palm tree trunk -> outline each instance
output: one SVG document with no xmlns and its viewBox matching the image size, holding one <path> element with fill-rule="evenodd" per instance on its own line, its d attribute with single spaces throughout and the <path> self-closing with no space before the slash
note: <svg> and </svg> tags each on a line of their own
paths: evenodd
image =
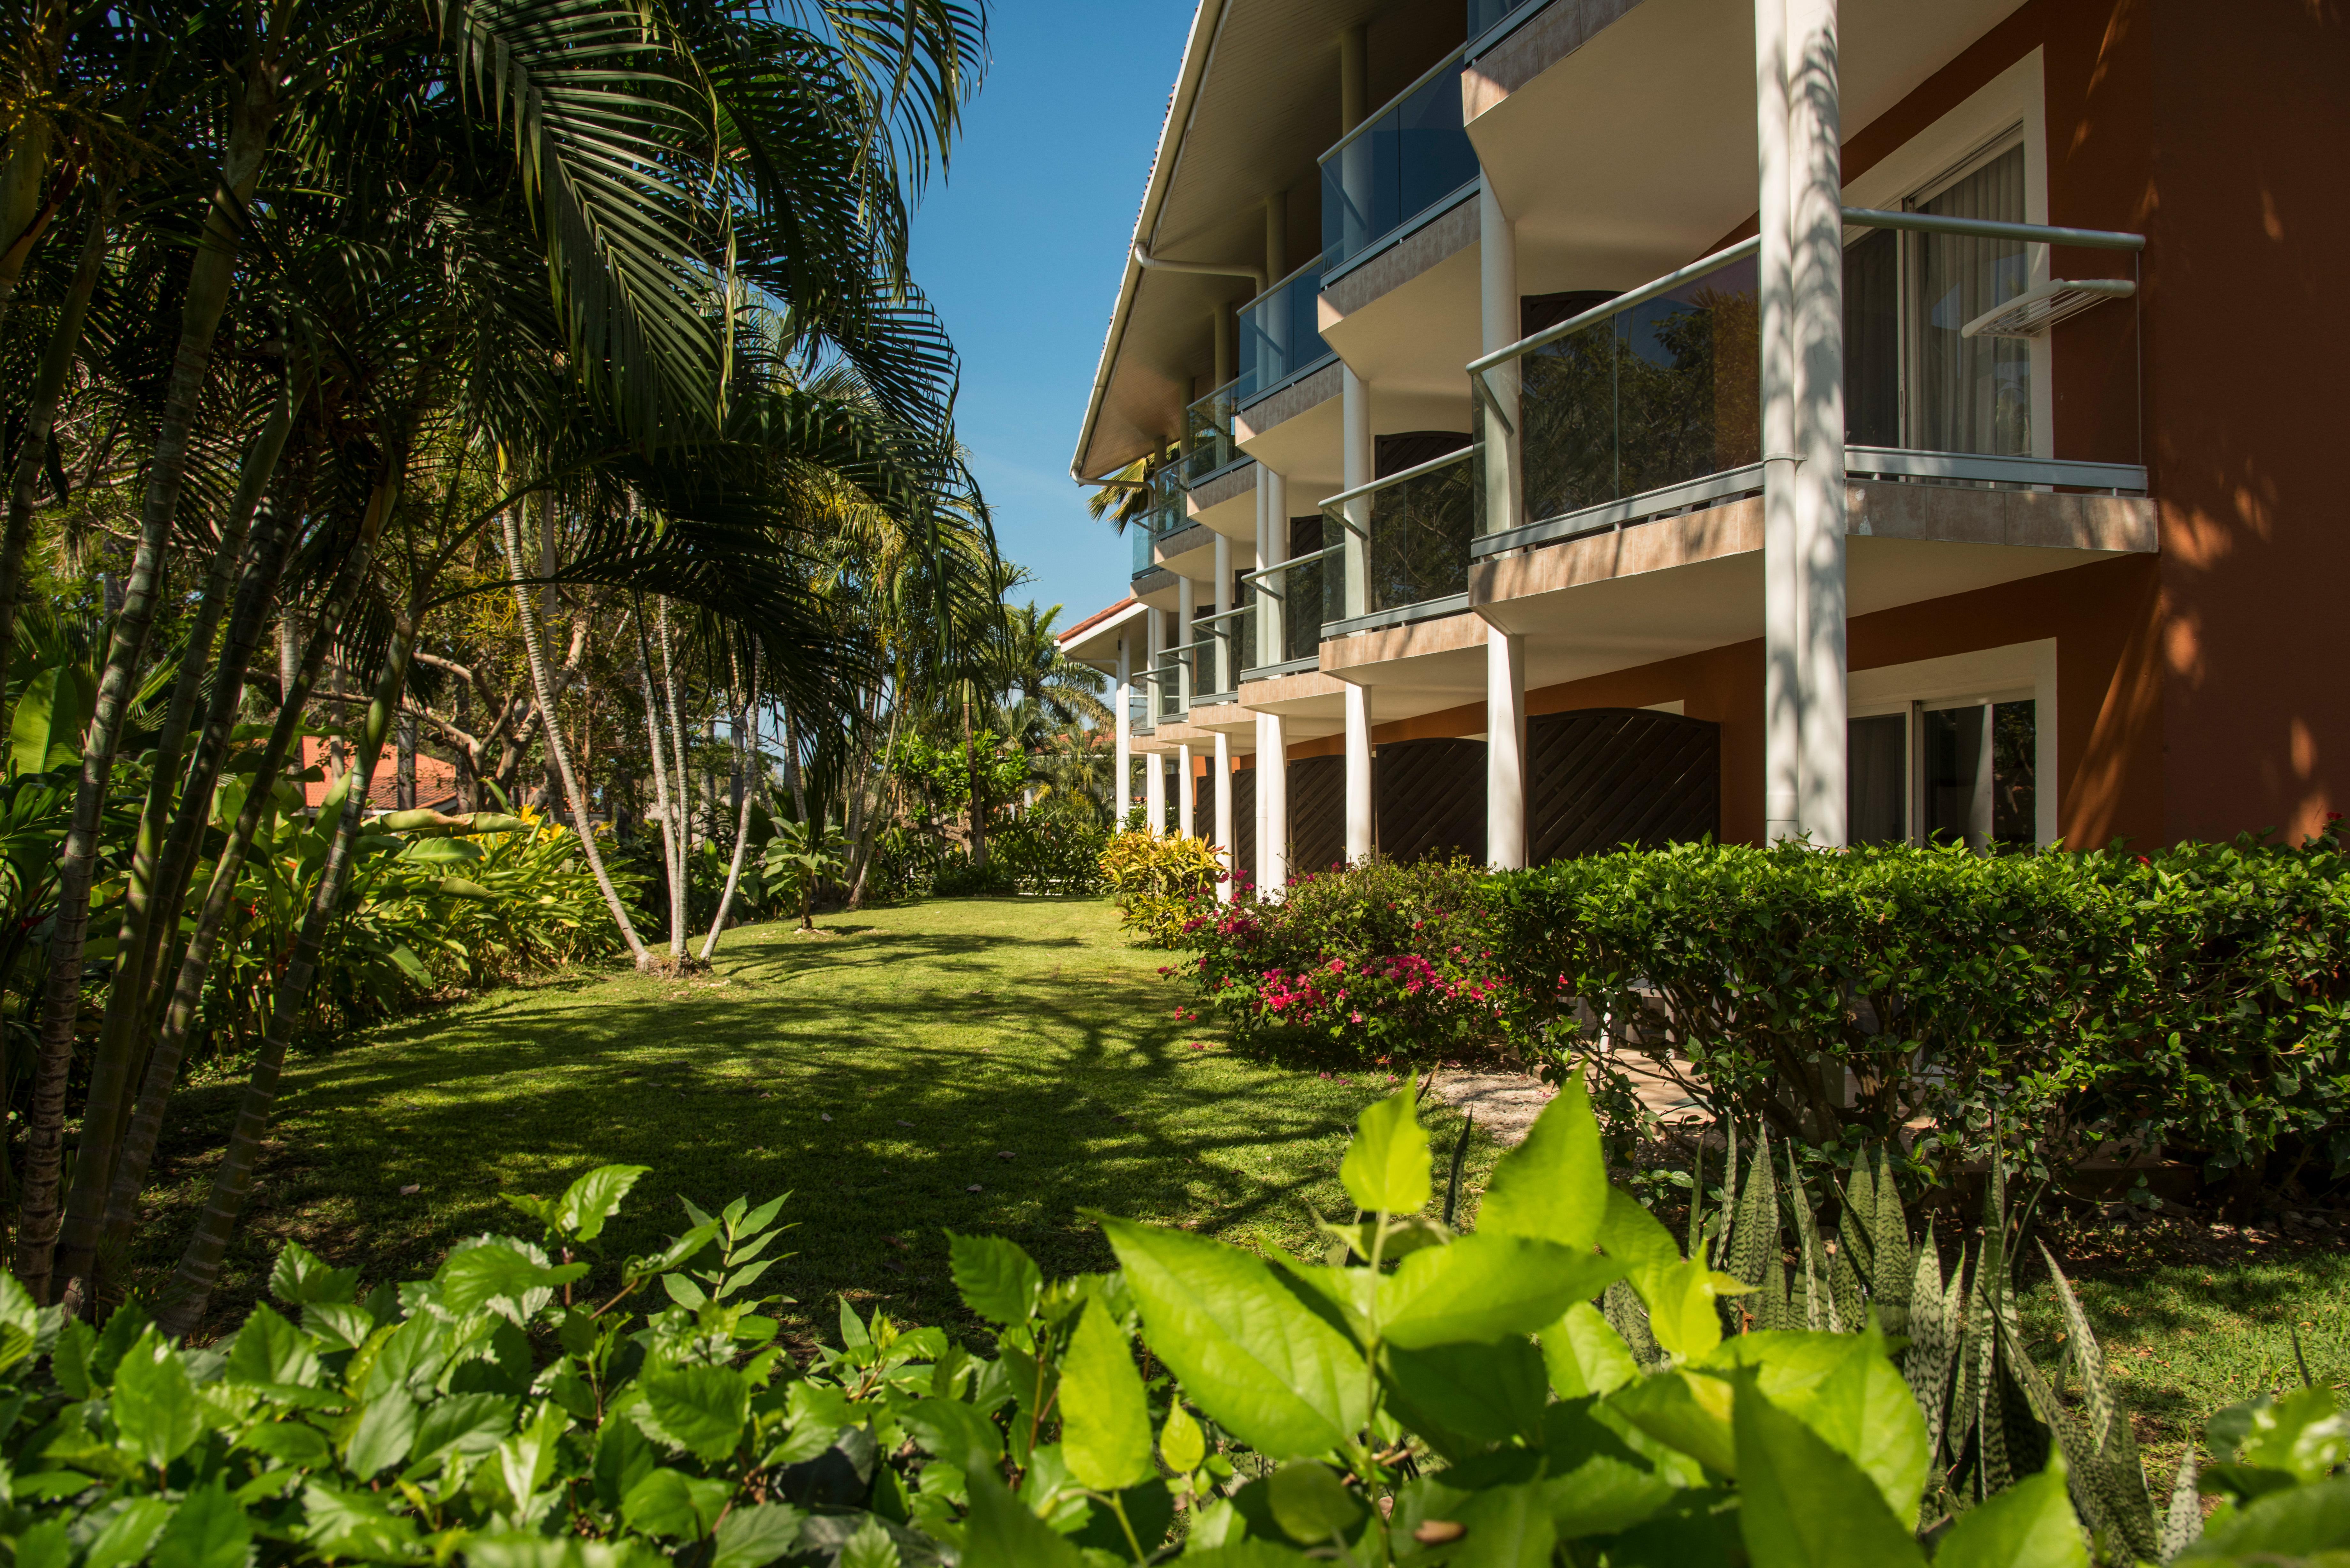
<svg viewBox="0 0 2350 1568">
<path fill-rule="evenodd" d="M 636 930 L 605 867 L 587 810 L 587 803 L 572 768 L 550 690 L 537 615 L 525 584 L 517 506 L 503 513 L 504 536 L 525 655 L 536 700 L 546 716 L 546 743 L 585 856 L 601 894 L 640 971 L 652 967 L 652 958 Z M 542 502 L 551 514 L 554 503 L 550 493 Z"/>
<path fill-rule="evenodd" d="M 675 795 L 681 818 L 674 846 L 676 857 L 671 889 L 672 910 L 672 956 L 681 967 L 687 953 L 687 908 L 686 887 L 687 861 L 692 844 L 691 826 L 691 792 L 674 669 L 673 645 L 665 595 L 656 599 L 664 693 L 668 711 L 668 726 L 673 749 L 676 783 Z"/>
<path fill-rule="evenodd" d="M 713 921 L 698 957 L 706 965 L 713 953 L 737 890 L 749 842 L 748 836 L 754 790 L 745 786 L 739 794 L 737 831 L 729 872 Z M 748 749 L 741 766 L 747 769 L 758 753 L 755 717 L 757 710 L 758 649 L 754 648 L 750 683 L 745 701 L 739 705 L 735 714 L 737 742 Z"/>
<path fill-rule="evenodd" d="M 99 846 L 100 819 L 135 679 L 163 589 L 163 560 L 186 469 L 195 412 L 233 281 L 237 239 L 224 213 L 242 211 L 252 191 L 276 114 L 277 73 L 274 59 L 256 60 L 233 114 L 224 182 L 192 265 L 176 354 L 151 451 L 139 542 L 85 739 L 82 774 L 59 865 L 58 890 L 43 999 L 34 1088 L 27 1120 L 16 1272 L 38 1303 L 49 1300 L 54 1248 L 61 1220 L 59 1191 L 68 1080 L 79 1011 L 90 889 Z"/>
<path fill-rule="evenodd" d="M 677 843 L 679 833 L 672 807 L 655 687 L 639 615 L 639 671 L 644 698 L 650 760 L 653 772 L 656 807 L 660 817 L 665 879 L 670 883 L 670 907 L 673 956 L 676 950 L 674 936 L 679 925 L 677 887 L 680 859 Z"/>
<path fill-rule="evenodd" d="M 161 1118 L 178 1073 L 246 858 L 261 824 L 273 808 L 274 787 L 296 742 L 309 694 L 315 687 L 334 635 L 348 611 L 371 561 L 375 508 L 351 556 L 346 560 L 314 620 L 307 641 L 281 669 L 283 701 L 238 817 L 214 865 L 203 906 L 177 969 L 175 981 L 121 1142 L 102 1223 L 99 1255 L 112 1257 L 127 1246 L 160 1135 Z"/>
<path fill-rule="evenodd" d="M 863 834 L 852 837 L 848 908 L 861 909 L 875 838 L 887 820 L 894 752 L 903 704 L 892 700 L 889 734 L 883 749 L 880 776 L 875 783 L 872 810 L 863 826 Z"/>
<path fill-rule="evenodd" d="M 85 1106 L 55 1272 L 67 1282 L 86 1280 L 99 1226 L 120 1124 L 150 1009 L 150 975 L 163 932 L 154 909 L 179 907 L 173 884 L 192 836 L 179 830 L 208 815 L 213 778 L 200 774 L 174 802 L 183 752 L 205 675 L 218 670 L 217 691 L 234 696 L 244 670 L 232 648 L 216 665 L 213 645 L 235 588 L 247 533 L 286 441 L 296 392 L 289 375 L 256 441 L 246 454 L 239 485 L 222 526 L 151 763 L 148 792 L 138 824 L 112 975 Z M 254 565 L 273 554 L 269 535 L 279 531 L 265 526 Z M 240 616 L 250 612 L 256 633 L 264 606 L 240 602 Z M 276 570 L 265 572 L 273 588 Z"/>
<path fill-rule="evenodd" d="M 5 535 L 0 535 L 0 659 L 12 648 L 24 589 L 25 568 L 40 483 L 41 464 L 53 434 L 64 388 L 77 360 L 88 312 L 103 265 L 116 197 L 110 183 L 99 195 L 80 257 L 36 378 L 10 493 Z M 0 727 L 7 721 L 5 693 L 0 693 Z"/>
<path fill-rule="evenodd" d="M 351 774 L 332 843 L 298 931 L 293 953 L 276 987 L 269 1023 L 204 1210 L 163 1297 L 160 1324 L 168 1338 L 182 1339 L 202 1321 L 251 1188 L 255 1163 L 271 1116 L 286 1048 L 307 1009 L 328 927 L 338 912 L 373 774 L 400 700 L 415 631 L 416 611 L 411 606 L 395 626 L 352 759 Z"/>
</svg>

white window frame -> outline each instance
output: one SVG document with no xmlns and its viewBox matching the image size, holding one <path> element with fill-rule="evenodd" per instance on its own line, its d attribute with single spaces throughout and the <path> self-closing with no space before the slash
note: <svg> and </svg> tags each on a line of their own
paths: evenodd
<svg viewBox="0 0 2350 1568">
<path fill-rule="evenodd" d="M 2046 121 L 2043 52 L 2035 47 L 1963 101 L 1844 186 L 1846 205 L 1899 211 L 1940 192 L 1993 156 L 2004 153 L 2020 141 L 2024 150 L 2025 223 L 2048 223 Z M 1898 368 L 1900 426 L 1905 444 L 1914 441 L 1913 404 L 1914 325 L 1909 317 L 1918 250 L 1913 235 L 1902 234 L 1898 269 L 1900 308 Z M 2030 341 L 2030 371 L 2032 381 L 2031 457 L 2047 462 L 2054 457 L 2053 351 L 2044 333 Z M 2048 246 L 2027 246 L 2030 285 L 2046 282 L 2050 274 Z M 1844 236 L 1847 246 L 1876 231 L 1850 226 Z"/>
<path fill-rule="evenodd" d="M 1906 714 L 1903 831 L 1909 843 L 1918 841 L 1918 798 L 1921 733 L 1918 719 L 1925 711 L 2024 701 L 2034 701 L 2034 838 L 2041 846 L 2052 846 L 2058 838 L 2062 784 L 2058 763 L 2057 642 L 2053 638 L 1850 672 L 1849 719 Z"/>
</svg>

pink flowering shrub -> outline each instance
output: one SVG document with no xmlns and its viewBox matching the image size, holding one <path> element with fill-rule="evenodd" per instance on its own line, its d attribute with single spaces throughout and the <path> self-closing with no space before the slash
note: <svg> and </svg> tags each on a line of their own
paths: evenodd
<svg viewBox="0 0 2350 1568">
<path fill-rule="evenodd" d="M 1508 1037 L 1518 1005 L 1496 962 L 1487 877 L 1466 861 L 1402 865 L 1375 860 L 1348 868 L 1299 877 L 1278 900 L 1262 899 L 1244 888 L 1231 905 L 1194 907 L 1178 941 L 1198 955 L 1186 969 L 1206 1008 L 1223 1019 L 1238 1040 L 1274 1049 L 1402 1064 L 1495 1044 Z"/>
</svg>

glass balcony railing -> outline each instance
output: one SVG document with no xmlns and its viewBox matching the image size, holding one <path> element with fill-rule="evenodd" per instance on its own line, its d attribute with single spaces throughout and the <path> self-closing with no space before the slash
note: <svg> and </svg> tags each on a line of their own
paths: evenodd
<svg viewBox="0 0 2350 1568">
<path fill-rule="evenodd" d="M 1463 124 L 1459 50 L 1454 51 L 1387 108 L 1322 156 L 1323 265 L 1333 270 L 1371 248 L 1396 230 L 1477 179 L 1481 166 Z"/>
<path fill-rule="evenodd" d="M 1233 438 L 1233 416 L 1237 409 L 1238 379 L 1214 390 L 1187 406 L 1185 420 L 1183 473 L 1185 484 L 1194 484 L 1236 462 L 1242 455 Z"/>
<path fill-rule="evenodd" d="M 1278 283 L 1239 312 L 1240 373 L 1232 386 L 1232 402 L 1235 410 L 1333 355 L 1319 331 L 1318 299 L 1324 262 L 1318 257 Z"/>
<path fill-rule="evenodd" d="M 2137 402 L 2113 399 L 2110 413 L 2078 424 L 2102 453 L 2063 458 L 2031 446 L 2029 357 L 2012 344 L 2106 300 L 2134 298 L 2136 279 L 2053 280 L 2031 286 L 2030 246 L 2136 253 L 2142 236 L 1933 213 L 1845 208 L 1845 223 L 1879 233 L 1846 249 L 1845 471 L 1851 477 L 1911 483 L 2145 493 L 2144 462 L 2119 462 L 2135 438 Z M 1525 524 L 1480 538 L 1477 550 L 1503 550 L 1650 517 L 1762 488 L 1757 241 L 1746 240 L 1471 363 L 1482 434 L 1496 432 L 1496 372 L 1516 372 Z M 1943 360 L 1907 366 L 1892 347 L 1902 331 L 1941 349 Z M 1907 289 L 1903 272 L 1930 279 L 1939 261 L 1960 283 L 1924 297 Z M 1906 237 L 1907 250 L 1893 249 L 1884 232 Z"/>
<path fill-rule="evenodd" d="M 1473 539 L 1482 532 L 1482 464 L 1474 461 L 1480 449 L 1473 444 L 1324 502 L 1326 549 L 1325 591 L 1332 620 L 1399 610 L 1466 593 Z M 1347 550 L 1350 511 L 1364 521 L 1360 548 Z M 1360 583 L 1348 580 L 1352 572 L 1361 573 Z"/>
<path fill-rule="evenodd" d="M 1755 264 L 1750 254 L 1728 263 L 1549 342 L 1519 360 L 1526 517 L 1549 518 L 1760 462 L 1760 358 Z"/>
<path fill-rule="evenodd" d="M 1205 646 L 1200 650 L 1199 693 L 1225 695 L 1236 691 L 1241 671 L 1257 667 L 1257 615 L 1253 607 L 1245 606 L 1197 619 L 1197 636 Z"/>
<path fill-rule="evenodd" d="M 1539 0 L 1468 0 L 1466 36 L 1472 43 L 1488 31 L 1513 15 L 1528 10 L 1537 4 Z"/>
<path fill-rule="evenodd" d="M 1184 504 L 1186 493 L 1180 463 L 1170 462 L 1150 475 L 1149 504 L 1144 512 L 1128 523 L 1127 531 L 1133 545 L 1132 575 L 1139 577 L 1155 568 L 1154 551 L 1157 541 L 1185 524 L 1188 516 Z"/>
</svg>

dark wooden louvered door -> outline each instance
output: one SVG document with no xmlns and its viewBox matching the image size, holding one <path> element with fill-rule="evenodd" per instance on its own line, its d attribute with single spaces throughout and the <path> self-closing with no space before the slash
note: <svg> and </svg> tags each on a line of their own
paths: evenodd
<svg viewBox="0 0 2350 1568">
<path fill-rule="evenodd" d="M 1374 757 L 1373 789 L 1376 815 L 1376 840 L 1380 853 L 1390 860 L 1449 859 L 1460 854 L 1481 865 L 1486 860 L 1486 743 L 1454 738 L 1383 743 Z"/>
<path fill-rule="evenodd" d="M 1229 867 L 1236 873 L 1245 873 L 1253 881 L 1256 865 L 1256 842 L 1254 800 L 1256 770 L 1253 767 L 1235 770 L 1231 776 L 1231 807 L 1233 818 L 1231 827 L 1232 857 Z"/>
<path fill-rule="evenodd" d="M 1293 877 L 1322 873 L 1344 859 L 1346 847 L 1345 763 L 1343 756 L 1324 756 L 1293 761 L 1288 763 L 1290 871 Z"/>
<path fill-rule="evenodd" d="M 1528 848 L 1532 864 L 1615 849 L 1627 844 L 1649 848 L 1720 834 L 1720 726 L 1711 722 L 1644 710 L 1600 709 L 1544 715 L 1529 720 L 1527 751 Z"/>
</svg>

